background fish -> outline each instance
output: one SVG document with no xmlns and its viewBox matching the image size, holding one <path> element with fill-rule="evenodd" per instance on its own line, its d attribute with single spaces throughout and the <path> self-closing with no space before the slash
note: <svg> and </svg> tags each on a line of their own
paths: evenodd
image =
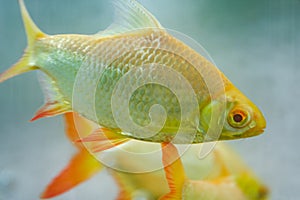
<svg viewBox="0 0 300 200">
<path fill-rule="evenodd" d="M 163 199 L 184 199 L 225 200 L 230 199 L 241 200 L 265 200 L 268 196 L 268 189 L 244 163 L 234 150 L 224 143 L 218 143 L 216 147 L 210 155 L 204 159 L 199 159 L 198 154 L 200 147 L 199 145 L 194 145 L 181 157 L 182 163 L 179 159 L 167 167 L 168 175 L 162 170 L 146 173 L 129 173 L 107 168 L 119 187 L 119 194 L 117 199 L 157 199 L 161 197 Z M 40 198 L 51 198 L 61 194 L 71 189 L 87 180 L 102 170 L 104 166 L 83 147 L 81 143 L 75 143 L 78 148 L 78 152 L 70 161 L 63 171 L 55 177 L 47 187 Z M 161 163 L 161 157 L 156 157 L 139 159 L 133 159 L 124 152 L 122 153 L 112 150 L 109 155 L 115 164 L 124 168 L 131 168 L 135 171 L 142 171 L 145 165 L 151 165 L 155 162 Z M 69 113 L 65 115 L 66 132 L 69 139 L 73 141 L 79 138 L 78 131 L 82 131 L 87 134 L 93 130 L 94 124 L 76 114 Z M 154 151 L 159 145 L 142 142 L 132 141 L 124 144 L 124 149 L 133 152 Z M 172 156 L 178 159 L 179 155 L 175 147 L 170 146 L 171 149 L 166 149 L 167 159 L 172 160 Z M 167 184 L 172 185 L 170 188 Z"/>
<path fill-rule="evenodd" d="M 208 140 L 247 138 L 262 133 L 265 126 L 265 120 L 259 109 L 247 98 L 211 63 L 192 49 L 169 34 L 150 13 L 135 1 L 130 0 L 122 1 L 116 1 L 116 22 L 107 29 L 95 35 L 59 35 L 49 36 L 40 31 L 30 18 L 26 10 L 22 0 L 20 0 L 22 14 L 28 38 L 28 46 L 23 57 L 19 62 L 0 76 L 0 82 L 19 74 L 33 70 L 41 70 L 45 75 L 42 80 L 46 93 L 46 104 L 40 109 L 32 120 L 74 111 L 104 127 L 108 128 L 119 134 L 136 139 L 154 142 L 167 142 L 173 139 L 179 130 L 184 133 L 177 138 L 176 143 L 201 143 L 209 130 L 211 119 L 215 120 L 216 124 L 211 125 L 216 129 L 220 129 L 222 135 L 212 136 Z M 190 85 L 190 88 L 183 87 L 183 82 L 168 77 L 171 72 L 175 72 Z M 156 115 L 151 117 L 153 105 L 161 105 L 165 110 L 156 110 Z M 169 85 L 156 84 L 156 79 L 166 79 Z M 176 94 L 182 94 L 185 107 L 181 105 L 181 99 L 177 99 Z M 177 88 L 180 92 L 173 94 L 168 86 Z M 186 95 L 189 90 L 193 92 L 194 96 Z M 162 70 L 158 70 L 157 65 L 163 66 Z M 195 107 L 190 106 L 194 100 L 196 103 Z M 120 92 L 116 97 L 115 90 Z M 118 84 L 122 79 L 124 84 Z M 133 93 L 129 92 L 136 89 Z"/>
<path fill-rule="evenodd" d="M 197 154 L 199 150 L 199 145 L 192 146 L 184 155 L 181 159 L 168 166 L 166 170 L 171 172 L 168 177 L 166 173 L 167 183 L 165 180 L 165 175 L 163 170 L 148 173 L 138 174 L 122 172 L 114 170 L 109 170 L 120 187 L 119 199 L 133 199 L 137 198 L 154 199 L 162 198 L 163 199 L 186 199 L 217 200 L 225 200 L 229 199 L 242 200 L 263 200 L 268 198 L 268 189 L 244 163 L 234 150 L 224 143 L 219 142 L 216 147 L 210 155 L 204 159 L 197 159 Z M 141 163 L 127 162 L 126 157 L 121 154 L 115 154 L 116 162 L 121 165 L 129 165 L 136 168 L 141 167 Z M 145 144 L 131 142 L 127 144 L 127 148 L 137 150 L 147 148 L 151 148 L 151 146 L 145 147 Z M 143 164 L 151 164 L 144 160 Z M 173 151 L 177 151 L 175 147 Z M 168 155 L 172 157 L 173 154 Z"/>
</svg>

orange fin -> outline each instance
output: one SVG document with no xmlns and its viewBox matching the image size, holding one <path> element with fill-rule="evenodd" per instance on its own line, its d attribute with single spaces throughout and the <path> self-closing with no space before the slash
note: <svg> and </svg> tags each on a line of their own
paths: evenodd
<svg viewBox="0 0 300 200">
<path fill-rule="evenodd" d="M 147 174 L 139 174 L 139 175 L 127 172 L 119 171 L 112 169 L 108 168 L 108 171 L 110 174 L 114 179 L 119 189 L 119 192 L 117 197 L 116 200 L 123 200 L 142 199 L 153 199 L 154 197 L 150 192 L 146 190 L 144 191 L 139 185 L 136 181 L 132 181 L 131 179 L 135 179 L 136 175 L 139 176 L 143 176 Z M 145 176 L 144 180 L 148 180 L 146 178 L 150 176 Z M 132 176 L 130 179 L 129 176 Z"/>
<path fill-rule="evenodd" d="M 81 139 L 79 134 L 80 134 L 84 136 L 85 134 L 86 136 L 93 132 L 95 125 L 95 124 L 76 113 L 74 112 L 69 112 L 64 114 L 65 126 L 66 135 L 70 140 L 72 142 L 80 149 L 85 148 L 81 143 L 75 142 Z"/>
<path fill-rule="evenodd" d="M 65 100 L 58 87 L 51 77 L 46 74 L 42 72 L 38 72 L 38 78 L 43 92 L 45 97 L 45 104 L 37 111 L 35 115 L 30 121 L 34 121 L 41 118 L 54 116 L 68 112 L 72 111 L 71 106 L 69 102 Z"/>
<path fill-rule="evenodd" d="M 81 151 L 73 157 L 69 163 L 61 173 L 52 180 L 52 181 L 47 187 L 43 193 L 42 192 L 41 198 L 51 198 L 61 194 L 71 189 L 77 185 L 85 181 L 101 170 L 103 167 L 101 163 L 96 159 L 88 152 L 83 150 L 84 151 Z"/>
<path fill-rule="evenodd" d="M 130 140 L 130 138 L 128 138 L 109 129 L 105 128 L 100 128 L 98 129 L 88 136 L 77 141 L 80 142 L 92 142 L 93 144 L 91 149 L 94 153 L 103 151 L 114 147 L 124 143 Z"/>
<path fill-rule="evenodd" d="M 110 169 L 108 170 L 116 182 L 117 185 L 119 189 L 119 192 L 117 197 L 116 200 L 130 200 L 132 199 L 132 195 L 131 195 L 133 191 L 132 190 L 130 187 L 130 183 L 129 185 L 128 182 L 123 176 L 122 173 L 127 173 L 125 172 L 114 172 L 113 169 Z"/>
<path fill-rule="evenodd" d="M 164 200 L 178 200 L 182 199 L 182 194 L 183 186 L 186 180 L 186 176 L 184 170 L 180 157 L 176 148 L 172 143 L 162 143 L 162 159 L 164 167 L 165 175 L 169 186 L 170 192 L 159 199 Z"/>
<path fill-rule="evenodd" d="M 132 199 L 131 195 L 126 192 L 122 190 L 123 191 L 120 191 L 116 199 L 117 200 L 132 200 Z"/>
<path fill-rule="evenodd" d="M 39 109 L 35 115 L 30 121 L 34 121 L 41 118 L 54 116 L 65 113 L 70 111 L 70 107 L 68 105 L 55 101 L 53 102 L 48 102 L 43 106 Z"/>
</svg>

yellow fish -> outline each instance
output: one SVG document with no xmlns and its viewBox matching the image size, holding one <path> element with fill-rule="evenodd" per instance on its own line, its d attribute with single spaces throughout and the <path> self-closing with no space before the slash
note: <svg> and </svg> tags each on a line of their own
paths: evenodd
<svg viewBox="0 0 300 200">
<path fill-rule="evenodd" d="M 170 165 L 166 167 L 165 171 L 170 173 L 166 173 L 162 170 L 140 174 L 123 172 L 111 169 L 109 170 L 117 182 L 120 188 L 119 199 L 167 199 L 178 200 L 182 199 L 189 200 L 199 199 L 204 200 L 266 200 L 268 197 L 268 189 L 243 162 L 233 149 L 224 143 L 218 143 L 209 156 L 201 160 L 196 157 L 199 150 L 199 145 L 194 145 L 180 158 Z M 115 160 L 120 165 L 125 165 L 137 168 L 142 166 L 134 160 L 129 162 L 124 154 L 115 154 Z M 172 156 L 179 157 L 177 150 L 174 146 L 168 146 L 162 160 L 168 163 L 172 160 Z M 128 149 L 139 151 L 146 148 L 153 148 L 142 143 L 133 142 L 126 145 Z M 142 163 L 145 165 L 161 161 L 157 159 L 150 161 L 146 159 Z"/>
<path fill-rule="evenodd" d="M 166 167 L 166 171 L 171 173 L 165 173 L 161 170 L 145 173 L 128 173 L 109 168 L 107 168 L 115 180 L 120 190 L 117 200 L 142 199 L 181 199 L 222 200 L 264 200 L 268 199 L 268 189 L 261 182 L 244 163 L 234 150 L 224 143 L 218 143 L 213 151 L 204 159 L 198 159 L 199 145 L 194 145 L 180 158 L 170 165 Z M 41 197 L 46 198 L 54 197 L 63 193 L 88 179 L 92 176 L 101 171 L 104 167 L 97 159 L 87 152 L 81 143 L 75 143 L 79 150 L 67 166 L 46 188 Z M 71 141 L 77 140 L 79 136 L 77 131 L 82 131 L 87 134 L 93 131 L 93 126 L 90 122 L 76 114 L 69 113 L 65 114 L 66 132 Z M 129 163 L 127 154 L 113 151 L 110 155 L 116 164 L 125 168 L 133 168 L 137 171 L 141 171 L 144 165 L 150 165 L 154 162 L 161 162 L 160 158 L 151 157 L 153 159 L 143 158 L 142 160 L 130 159 Z M 157 145 L 149 144 L 142 142 L 131 141 L 127 143 L 125 149 L 132 151 L 138 152 L 146 150 L 151 151 L 155 150 Z M 163 160 L 167 163 L 172 157 L 179 158 L 178 152 L 174 146 L 168 146 L 169 149 L 165 149 L 166 155 Z M 78 122 L 75 125 L 74 121 Z"/>
<path fill-rule="evenodd" d="M 172 141 L 176 143 L 200 143 L 210 140 L 223 140 L 243 138 L 257 135 L 263 132 L 265 125 L 265 120 L 260 110 L 246 97 L 210 62 L 191 48 L 171 35 L 160 24 L 152 14 L 134 0 L 116 0 L 115 4 L 117 17 L 115 23 L 105 30 L 93 35 L 77 35 L 73 34 L 53 35 L 47 35 L 38 28 L 31 19 L 24 5 L 23 0 L 19 0 L 28 40 L 28 46 L 23 57 L 12 67 L 0 75 L 0 82 L 22 73 L 34 70 L 41 70 L 44 75 L 42 82 L 47 94 L 46 103 L 37 113 L 33 120 L 74 111 L 119 135 L 135 139 L 159 143 Z M 211 127 L 213 132 L 220 130 L 220 135 L 206 137 Z"/>
</svg>

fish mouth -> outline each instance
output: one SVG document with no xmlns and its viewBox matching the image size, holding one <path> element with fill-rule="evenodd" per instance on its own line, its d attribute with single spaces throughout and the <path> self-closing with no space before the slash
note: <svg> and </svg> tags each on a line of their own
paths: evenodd
<svg viewBox="0 0 300 200">
<path fill-rule="evenodd" d="M 262 134 L 264 131 L 264 129 L 258 129 L 260 130 L 250 131 L 249 131 L 242 135 L 243 138 L 248 137 L 252 137 Z"/>
<path fill-rule="evenodd" d="M 261 134 L 264 132 L 264 129 L 260 129 L 258 130 L 250 130 L 242 134 L 234 135 L 229 134 L 223 135 L 220 136 L 220 140 L 235 140 L 239 139 L 248 138 L 260 135 Z"/>
</svg>

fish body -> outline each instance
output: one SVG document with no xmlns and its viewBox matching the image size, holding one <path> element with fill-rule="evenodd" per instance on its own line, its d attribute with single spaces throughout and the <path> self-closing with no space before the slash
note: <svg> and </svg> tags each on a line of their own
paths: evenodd
<svg viewBox="0 0 300 200">
<path fill-rule="evenodd" d="M 185 77 L 198 92 L 197 96 L 199 104 L 199 111 L 206 106 L 210 99 L 210 95 L 203 79 L 191 65 L 180 56 L 165 50 L 171 45 L 183 52 L 187 56 L 191 56 L 203 66 L 203 70 L 207 72 L 211 69 L 216 70 L 210 63 L 194 51 L 161 30 L 145 30 L 141 33 L 140 29 L 137 33 L 132 33 L 106 38 L 100 38 L 93 36 L 87 36 L 65 35 L 44 38 L 37 42 L 35 51 L 37 52 L 35 65 L 40 66 L 42 71 L 53 76 L 53 87 L 57 88 L 62 97 L 61 101 L 73 106 L 72 108 L 87 118 L 97 123 L 102 126 L 114 129 L 120 128 L 113 117 L 111 101 L 113 91 L 121 77 L 123 77 L 130 69 L 137 68 L 135 73 L 136 77 L 131 79 L 126 87 L 133 88 L 138 81 L 138 77 L 143 78 L 143 73 L 149 73 L 148 77 L 152 82 L 158 75 L 155 68 L 149 68 L 146 71 L 142 66 L 149 65 L 153 63 L 170 66 Z M 165 86 L 150 83 L 137 89 L 132 95 L 129 106 L 132 119 L 141 126 L 145 126 L 150 123 L 149 113 L 150 107 L 156 104 L 163 106 L 166 111 L 168 118 L 159 134 L 145 140 L 156 142 L 161 142 L 166 141 L 167 134 L 175 134 L 180 124 L 181 118 L 180 105 L 175 95 Z M 74 95 L 74 88 L 76 77 L 79 70 L 91 70 L 91 72 L 85 72 L 86 77 L 81 77 L 84 81 L 85 87 L 90 88 L 94 84 L 91 80 L 98 80 L 95 93 L 94 95 L 88 90 L 79 90 L 76 94 L 81 100 L 76 103 L 72 102 Z M 89 105 L 95 104 L 95 113 Z M 131 90 L 124 87 L 123 92 L 125 93 Z M 228 84 L 230 84 L 228 80 L 224 76 L 224 81 Z M 196 128 L 196 123 L 190 125 Z M 100 55 L 104 52 L 104 58 Z M 173 84 L 172 79 L 169 83 Z M 194 114 L 197 115 L 196 109 Z M 97 77 L 100 73 L 101 77 Z"/>
<path fill-rule="evenodd" d="M 125 135 L 130 138 L 154 142 L 167 142 L 172 140 L 179 130 L 183 133 L 177 143 L 202 143 L 210 125 L 211 118 L 217 117 L 218 124 L 213 126 L 220 127 L 220 136 L 211 140 L 217 140 L 234 139 L 253 136 L 262 133 L 265 126 L 265 120 L 260 110 L 231 83 L 212 63 L 188 46 L 168 33 L 148 11 L 135 1 L 131 0 L 121 1 L 116 1 L 116 7 L 118 16 L 115 23 L 106 30 L 94 35 L 75 35 L 70 34 L 49 36 L 40 31 L 30 18 L 22 0 L 20 0 L 22 14 L 28 38 L 28 47 L 23 58 L 14 66 L 0 75 L 0 82 L 19 74 L 33 70 L 41 70 L 45 75 L 42 82 L 46 91 L 46 104 L 37 113 L 33 120 L 44 117 L 75 111 L 88 119 L 121 135 Z M 223 105 L 216 115 L 211 114 L 213 109 L 218 110 L 219 106 Z M 156 109 L 158 104 L 164 110 Z M 191 140 L 185 139 L 193 135 Z"/>
</svg>

